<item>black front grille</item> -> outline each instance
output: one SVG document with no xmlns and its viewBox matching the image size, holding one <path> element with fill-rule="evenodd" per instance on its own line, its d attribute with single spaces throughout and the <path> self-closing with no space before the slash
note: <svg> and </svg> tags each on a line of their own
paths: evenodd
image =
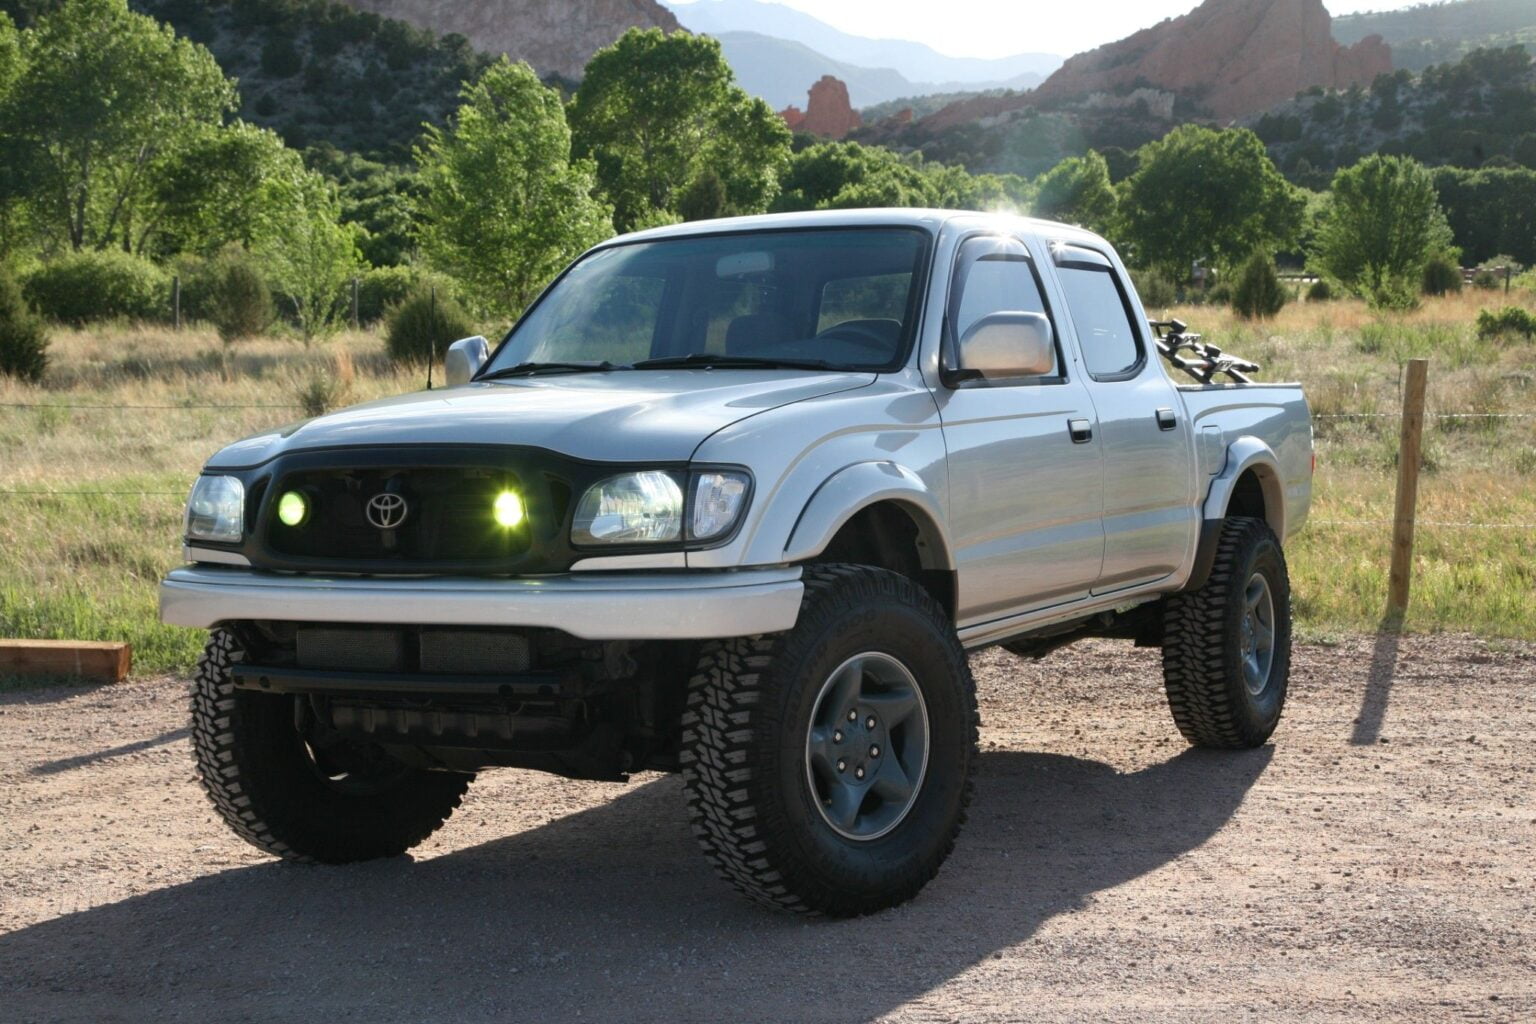
<svg viewBox="0 0 1536 1024">
<path fill-rule="evenodd" d="M 400 468 L 388 467 L 335 470 L 319 469 L 288 473 L 267 490 L 272 503 L 291 491 L 304 495 L 309 507 L 308 519 L 295 526 L 285 525 L 274 513 L 266 521 L 266 545 L 277 554 L 292 558 L 363 562 L 442 563 L 516 560 L 530 548 L 530 518 L 513 527 L 500 526 L 493 517 L 496 497 L 508 491 L 526 502 L 530 490 L 518 475 L 503 469 L 457 466 Z M 370 516 L 370 503 L 382 496 L 389 501 L 391 514 Z"/>
</svg>

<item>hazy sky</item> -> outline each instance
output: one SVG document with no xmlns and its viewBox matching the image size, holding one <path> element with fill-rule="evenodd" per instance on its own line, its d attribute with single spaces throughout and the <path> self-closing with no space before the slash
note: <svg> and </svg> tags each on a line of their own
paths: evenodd
<svg viewBox="0 0 1536 1024">
<path fill-rule="evenodd" d="M 778 0 L 847 32 L 868 37 L 914 39 L 953 56 L 998 57 L 1020 52 L 1047 52 L 1067 56 L 1114 40 L 1194 8 L 1201 0 Z M 1400 8 L 1423 0 L 1323 0 L 1333 15 Z"/>
</svg>

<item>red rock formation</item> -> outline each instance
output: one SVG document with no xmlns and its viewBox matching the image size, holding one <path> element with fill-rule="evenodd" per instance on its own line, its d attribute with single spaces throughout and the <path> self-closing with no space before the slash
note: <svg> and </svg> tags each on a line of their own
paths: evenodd
<svg viewBox="0 0 1536 1024">
<path fill-rule="evenodd" d="M 658 27 L 670 33 L 682 28 L 673 14 L 654 0 L 417 0 L 345 0 L 351 6 L 426 28 L 440 34 L 459 33 L 478 50 L 525 60 L 540 73 L 556 73 L 573 80 L 579 80 L 590 57 L 597 50 L 612 43 L 631 27 Z"/>
<path fill-rule="evenodd" d="M 1190 13 L 1136 33 L 1120 41 L 1071 58 L 1032 94 L 1035 101 L 1065 99 L 1145 85 L 1174 92 L 1194 100 L 1222 119 L 1260 112 L 1312 86 L 1342 88 L 1355 84 L 1368 84 L 1376 75 L 1392 71 L 1390 48 L 1376 35 L 1346 49 L 1331 36 L 1331 17 L 1320 0 L 1208 0 Z"/>
<path fill-rule="evenodd" d="M 803 112 L 793 105 L 779 113 L 792 131 L 799 131 L 831 139 L 841 139 L 862 124 L 858 112 L 852 109 L 846 84 L 832 75 L 825 75 L 809 89 L 807 109 Z"/>
</svg>

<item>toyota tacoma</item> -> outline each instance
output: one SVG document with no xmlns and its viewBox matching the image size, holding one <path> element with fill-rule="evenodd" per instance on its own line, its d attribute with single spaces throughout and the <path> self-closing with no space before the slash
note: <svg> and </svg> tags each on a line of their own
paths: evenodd
<svg viewBox="0 0 1536 1024">
<path fill-rule="evenodd" d="M 1114 637 L 1159 647 L 1172 722 L 1194 746 L 1240 749 L 1265 743 L 1280 718 L 1289 672 L 1292 612 L 1283 544 L 1306 519 L 1314 465 L 1309 411 L 1299 385 L 1254 382 L 1255 369 L 1173 324 L 1150 323 L 1119 256 L 1101 237 L 1073 227 L 1009 216 L 923 210 L 870 210 L 741 218 L 667 227 L 615 238 L 589 251 L 554 281 L 493 350 L 482 337 L 456 342 L 446 354 L 448 386 L 361 405 L 238 441 L 210 459 L 189 496 L 184 535 L 186 561 L 160 588 L 164 621 L 211 631 L 192 686 L 192 735 L 201 781 L 228 826 L 258 848 L 289 860 L 340 863 L 401 854 L 447 821 L 479 771 L 501 765 L 616 783 L 639 771 L 681 771 L 693 832 L 718 871 L 746 895 L 775 907 L 842 917 L 909 900 L 940 870 L 964 821 L 977 755 L 978 713 L 967 653 L 995 644 L 1036 658 L 1081 636 Z"/>
</svg>

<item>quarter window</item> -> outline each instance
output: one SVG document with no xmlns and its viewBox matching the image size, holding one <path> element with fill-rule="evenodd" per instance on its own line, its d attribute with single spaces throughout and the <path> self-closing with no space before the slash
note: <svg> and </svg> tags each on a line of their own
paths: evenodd
<svg viewBox="0 0 1536 1024">
<path fill-rule="evenodd" d="M 1063 266 L 1058 268 L 1059 276 L 1087 369 L 1096 378 L 1112 378 L 1135 371 L 1143 357 L 1141 338 L 1132 321 L 1125 297 L 1111 270 L 1107 267 Z"/>
</svg>

